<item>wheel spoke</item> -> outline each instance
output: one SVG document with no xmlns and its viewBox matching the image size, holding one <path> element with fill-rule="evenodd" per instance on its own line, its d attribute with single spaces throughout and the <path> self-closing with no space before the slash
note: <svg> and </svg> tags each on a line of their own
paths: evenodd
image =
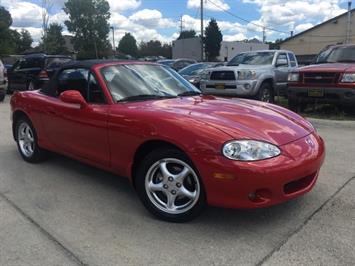
<svg viewBox="0 0 355 266">
<path fill-rule="evenodd" d="M 196 191 L 192 192 L 187 189 L 183 186 L 180 188 L 179 195 L 180 195 L 184 196 L 192 200 L 195 199 L 196 195 Z"/>
<path fill-rule="evenodd" d="M 172 195 L 172 194 L 168 192 L 166 193 L 167 199 L 167 207 L 169 210 L 173 210 L 176 209 L 175 201 L 176 197 L 176 195 Z"/>
<path fill-rule="evenodd" d="M 190 174 L 190 170 L 186 167 L 184 167 L 182 171 L 177 175 L 175 176 L 175 180 L 181 183 L 185 180 L 186 177 Z"/>
<path fill-rule="evenodd" d="M 151 181 L 150 181 L 148 186 L 150 191 L 153 192 L 163 191 L 163 185 L 162 183 L 158 183 L 156 184 Z"/>
<path fill-rule="evenodd" d="M 167 180 L 168 177 L 172 175 L 171 174 L 168 169 L 167 166 L 167 162 L 161 162 L 159 166 L 161 173 L 165 181 L 166 180 Z"/>
</svg>

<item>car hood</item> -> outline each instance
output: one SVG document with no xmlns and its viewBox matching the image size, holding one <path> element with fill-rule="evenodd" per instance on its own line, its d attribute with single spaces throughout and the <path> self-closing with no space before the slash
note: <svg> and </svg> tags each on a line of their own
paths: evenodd
<svg viewBox="0 0 355 266">
<path fill-rule="evenodd" d="M 299 68 L 300 71 L 303 72 L 343 72 L 351 70 L 355 71 L 355 64 L 345 63 L 328 63 L 326 64 L 319 64 L 307 66 Z"/>
<path fill-rule="evenodd" d="M 263 140 L 278 145 L 283 145 L 303 137 L 311 133 L 314 129 L 310 123 L 296 114 L 284 108 L 274 105 L 251 100 L 235 99 L 225 99 L 212 96 L 190 97 L 177 98 L 159 101 L 152 101 L 146 102 L 140 107 L 147 108 L 149 111 L 168 112 L 175 117 L 177 114 L 190 116 L 194 119 L 203 122 L 220 130 L 227 134 L 233 139 L 246 139 Z M 203 134 L 203 128 L 200 133 Z"/>
</svg>

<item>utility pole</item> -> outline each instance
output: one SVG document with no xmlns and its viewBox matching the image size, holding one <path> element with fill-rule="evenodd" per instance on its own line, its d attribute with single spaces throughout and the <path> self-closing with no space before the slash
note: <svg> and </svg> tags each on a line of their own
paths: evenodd
<svg viewBox="0 0 355 266">
<path fill-rule="evenodd" d="M 352 0 L 348 0 L 348 15 L 347 26 L 346 39 L 346 43 L 350 43 L 351 41 L 351 15 L 352 11 L 351 13 Z"/>
<path fill-rule="evenodd" d="M 294 31 L 291 31 L 290 34 L 291 37 L 295 36 L 294 35 Z"/>
<path fill-rule="evenodd" d="M 264 25 L 263 30 L 263 43 L 267 42 L 266 41 L 266 30 Z"/>
<path fill-rule="evenodd" d="M 113 46 L 113 52 L 115 56 L 116 54 L 115 39 L 114 26 L 109 27 L 111 28 L 112 32 Z"/>
<path fill-rule="evenodd" d="M 201 60 L 204 61 L 204 24 L 203 26 L 204 22 L 203 20 L 204 18 L 203 11 L 204 7 L 203 6 L 203 1 L 205 0 L 200 0 L 201 14 Z"/>
</svg>

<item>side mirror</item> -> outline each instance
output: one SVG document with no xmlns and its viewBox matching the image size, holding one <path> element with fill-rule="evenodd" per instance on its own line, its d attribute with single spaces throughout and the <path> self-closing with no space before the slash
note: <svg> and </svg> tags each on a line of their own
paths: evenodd
<svg viewBox="0 0 355 266">
<path fill-rule="evenodd" d="M 62 92 L 59 97 L 61 101 L 66 102 L 64 103 L 76 104 L 80 105 L 81 108 L 83 108 L 87 106 L 87 103 L 81 94 L 81 93 L 75 90 L 70 90 Z"/>
<path fill-rule="evenodd" d="M 281 67 L 288 66 L 288 62 L 287 59 L 277 59 L 276 66 L 277 67 Z"/>
</svg>

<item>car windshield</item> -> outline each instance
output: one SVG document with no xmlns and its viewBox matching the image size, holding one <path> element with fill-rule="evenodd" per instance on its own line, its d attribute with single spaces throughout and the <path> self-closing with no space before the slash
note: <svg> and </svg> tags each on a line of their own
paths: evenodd
<svg viewBox="0 0 355 266">
<path fill-rule="evenodd" d="M 211 65 L 202 63 L 197 63 L 199 64 L 194 64 L 186 67 L 180 70 L 178 73 L 182 75 L 194 75 L 198 74 L 205 69 L 209 67 L 211 67 Z"/>
<path fill-rule="evenodd" d="M 355 46 L 351 46 L 353 47 L 343 47 L 331 48 L 321 52 L 317 58 L 316 63 L 320 64 L 325 63 L 335 63 L 339 62 L 339 63 L 343 62 L 347 63 L 345 62 L 355 63 Z"/>
<path fill-rule="evenodd" d="M 232 59 L 227 65 L 228 66 L 237 66 L 241 64 L 248 65 L 271 65 L 274 57 L 275 52 L 255 52 L 251 53 L 243 53 L 239 54 Z"/>
<path fill-rule="evenodd" d="M 199 90 L 188 82 L 181 76 L 174 71 L 166 67 L 158 65 L 140 64 L 129 64 L 125 65 L 117 65 L 105 67 L 101 70 L 101 72 L 115 101 L 119 102 L 126 101 L 136 101 L 153 99 L 174 98 L 172 97 L 182 96 L 197 95 L 201 93 Z"/>
</svg>

